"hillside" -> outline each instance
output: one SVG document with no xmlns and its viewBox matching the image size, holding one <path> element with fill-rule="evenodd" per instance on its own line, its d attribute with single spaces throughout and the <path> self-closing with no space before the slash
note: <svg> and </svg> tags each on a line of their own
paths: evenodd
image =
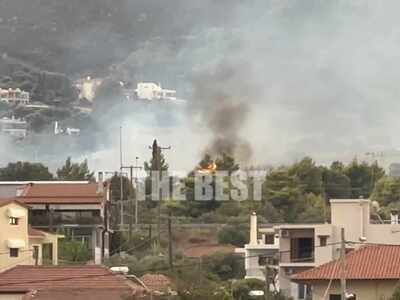
<svg viewBox="0 0 400 300">
<path fill-rule="evenodd" d="M 175 0 L 169 1 L 167 6 L 164 1 L 154 0 L 88 0 L 84 1 L 74 0 L 67 1 L 51 0 L 2 0 L 0 4 L 0 52 L 41 69 L 69 74 L 73 74 L 96 70 L 100 71 L 121 60 L 145 42 L 155 39 L 161 39 L 179 48 L 183 37 L 204 27 L 217 26 L 224 23 L 228 0 L 220 1 L 206 0 L 199 3 L 195 1 Z"/>
</svg>

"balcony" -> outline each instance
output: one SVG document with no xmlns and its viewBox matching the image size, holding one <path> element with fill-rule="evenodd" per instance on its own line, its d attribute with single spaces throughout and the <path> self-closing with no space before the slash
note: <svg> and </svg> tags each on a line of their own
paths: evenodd
<svg viewBox="0 0 400 300">
<path fill-rule="evenodd" d="M 50 217 L 49 211 L 32 211 L 29 217 L 29 222 L 32 226 L 37 227 L 49 227 L 51 222 L 52 226 L 59 227 L 71 225 L 88 226 L 94 226 L 103 224 L 103 219 L 97 211 L 81 211 L 65 212 L 61 212 L 55 211 L 52 216 L 52 223 Z"/>
<path fill-rule="evenodd" d="M 290 238 L 290 249 L 286 251 L 282 251 L 280 254 L 280 266 L 314 266 L 315 264 L 314 242 L 314 238 Z"/>
</svg>

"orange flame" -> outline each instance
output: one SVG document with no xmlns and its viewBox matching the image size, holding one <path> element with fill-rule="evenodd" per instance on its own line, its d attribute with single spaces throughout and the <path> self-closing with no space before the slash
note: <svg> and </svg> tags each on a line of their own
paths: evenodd
<svg viewBox="0 0 400 300">
<path fill-rule="evenodd" d="M 199 169 L 198 172 L 204 174 L 208 174 L 213 173 L 217 170 L 217 166 L 215 162 L 210 163 L 206 168 Z"/>
</svg>

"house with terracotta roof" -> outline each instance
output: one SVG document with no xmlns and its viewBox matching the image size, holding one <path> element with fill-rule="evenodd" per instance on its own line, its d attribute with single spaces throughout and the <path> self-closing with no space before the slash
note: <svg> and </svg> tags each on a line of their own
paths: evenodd
<svg viewBox="0 0 400 300">
<path fill-rule="evenodd" d="M 398 214 L 394 210 L 390 219 L 386 221 L 376 217 L 377 204 L 367 199 L 330 199 L 331 223 L 309 224 L 272 224 L 258 226 L 256 214 L 250 216 L 250 241 L 245 247 L 236 250 L 245 254 L 246 278 L 253 278 L 264 280 L 265 276 L 263 272 L 266 264 L 274 264 L 274 269 L 277 270 L 276 285 L 283 294 L 297 300 L 306 299 L 309 292 L 309 286 L 301 282 L 295 282 L 291 280 L 293 275 L 321 265 L 338 258 L 340 254 L 341 229 L 344 228 L 346 240 L 354 242 L 347 244 L 347 251 L 351 251 L 360 247 L 360 242 L 375 243 L 382 243 L 400 245 L 400 227 Z"/>
<path fill-rule="evenodd" d="M 126 278 L 121 275 L 113 273 L 108 269 L 102 266 L 92 265 L 88 266 L 17 266 L 0 274 L 0 300 L 26 300 L 30 299 L 41 300 L 114 300 L 121 300 L 140 299 L 146 292 L 145 288 L 139 284 Z"/>
<path fill-rule="evenodd" d="M 43 183 L 37 182 L 28 183 L 23 188 L 18 190 L 16 199 L 30 207 L 29 212 L 29 223 L 33 228 L 62 234 L 71 239 L 80 241 L 86 244 L 91 251 L 93 260 L 97 264 L 102 263 L 102 258 L 108 256 L 109 242 L 109 234 L 106 213 L 107 200 L 103 182 L 100 179 L 100 183 L 92 183 L 72 182 L 68 183 L 62 182 Z"/>
<path fill-rule="evenodd" d="M 356 296 L 352 299 L 375 300 L 389 299 L 400 282 L 400 245 L 369 245 L 350 252 L 345 257 L 345 265 L 344 272 L 346 281 L 347 293 Z M 292 277 L 293 281 L 306 284 L 312 286 L 312 300 L 320 299 L 339 300 L 341 295 L 340 284 L 340 280 L 342 272 L 342 268 L 339 260 L 335 260 L 330 262 L 297 274 Z"/>
<path fill-rule="evenodd" d="M 25 204 L 13 199 L 0 201 L 0 272 L 17 265 L 22 264 L 35 264 L 40 265 L 44 263 L 58 265 L 58 239 L 63 237 L 62 236 L 31 228 L 28 222 L 28 211 L 29 207 Z"/>
</svg>

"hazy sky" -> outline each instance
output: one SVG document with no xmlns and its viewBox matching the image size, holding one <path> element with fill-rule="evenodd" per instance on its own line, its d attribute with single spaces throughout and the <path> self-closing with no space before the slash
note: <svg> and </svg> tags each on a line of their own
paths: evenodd
<svg viewBox="0 0 400 300">
<path fill-rule="evenodd" d="M 397 1 L 365 1 L 335 0 L 328 1 L 312 0 L 259 0 L 226 6 L 226 15 L 221 15 L 221 22 L 207 25 L 207 17 L 198 20 L 199 26 L 193 25 L 176 47 L 165 44 L 162 37 L 134 49 L 117 68 L 119 73 L 138 78 L 157 81 L 164 78 L 166 82 L 172 84 L 188 99 L 188 113 L 178 112 L 172 106 L 170 113 L 176 121 L 168 126 L 160 125 L 157 115 L 150 112 L 144 117 L 130 113 L 125 116 L 123 122 L 126 135 L 126 161 L 132 161 L 136 155 L 148 159 L 150 153 L 147 148 L 154 137 L 159 138 L 162 144 L 172 146 L 174 150 L 166 153 L 173 169 L 189 169 L 196 163 L 215 137 L 215 133 L 210 126 L 207 110 L 219 111 L 222 103 L 215 99 L 196 97 L 196 89 L 207 89 L 207 85 L 198 85 L 194 79 L 203 76 L 211 76 L 213 90 L 228 96 L 229 102 L 242 104 L 247 112 L 244 118 L 229 120 L 238 133 L 235 137 L 251 145 L 252 153 L 245 163 L 256 164 L 275 164 L 294 160 L 308 154 L 320 162 L 328 162 L 337 159 L 349 159 L 357 154 L 385 149 L 400 148 L 397 136 L 400 127 L 398 122 L 400 65 L 400 20 L 397 15 L 400 5 Z M 109 146 L 94 154 L 86 155 L 94 168 L 112 168 L 119 160 L 118 147 Z M 220 68 L 229 68 L 234 75 L 227 81 L 214 77 Z M 213 1 L 208 1 L 201 11 L 213 10 Z M 118 136 L 112 131 L 113 145 L 118 146 Z M 194 0 L 193 12 L 203 5 Z M 220 119 L 230 119 L 231 115 L 221 114 Z M 120 118 L 112 126 L 119 126 Z"/>
</svg>

